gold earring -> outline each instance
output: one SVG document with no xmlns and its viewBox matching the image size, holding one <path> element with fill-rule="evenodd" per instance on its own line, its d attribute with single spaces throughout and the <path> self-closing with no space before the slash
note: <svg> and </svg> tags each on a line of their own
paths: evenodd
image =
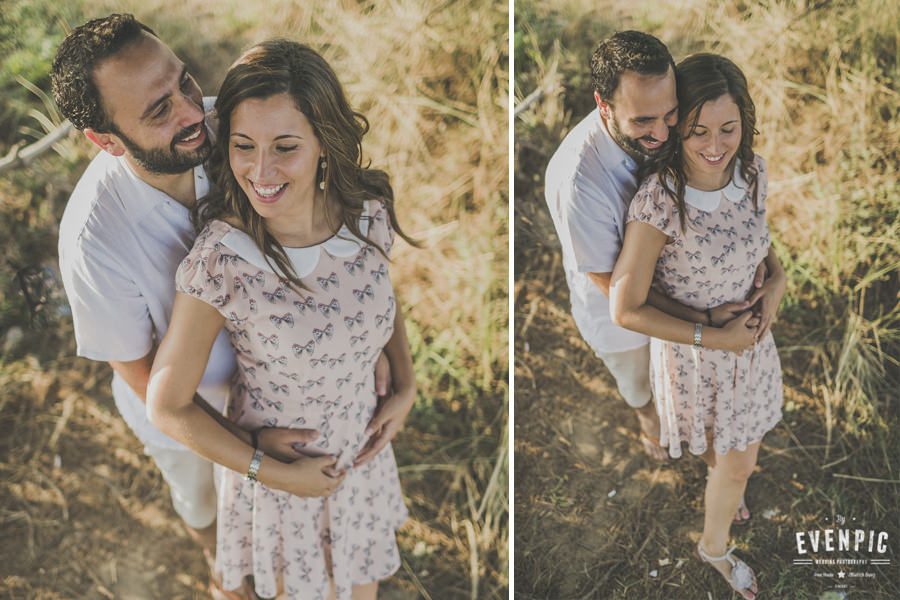
<svg viewBox="0 0 900 600">
<path fill-rule="evenodd" d="M 320 190 L 325 190 L 326 184 L 326 174 L 325 172 L 327 168 L 327 159 L 323 157 L 320 165 L 322 172 L 322 179 L 319 184 Z"/>
</svg>

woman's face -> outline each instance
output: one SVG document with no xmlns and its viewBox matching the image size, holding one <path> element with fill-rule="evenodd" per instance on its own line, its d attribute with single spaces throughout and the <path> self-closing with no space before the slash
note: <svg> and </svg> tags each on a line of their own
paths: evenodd
<svg viewBox="0 0 900 600">
<path fill-rule="evenodd" d="M 693 132 L 685 132 L 687 136 L 682 143 L 688 176 L 705 180 L 709 180 L 722 175 L 739 148 L 742 133 L 739 108 L 730 95 L 726 94 L 701 106 L 698 120 Z M 686 122 L 691 123 L 693 119 L 690 115 Z"/>
<path fill-rule="evenodd" d="M 302 212 L 304 206 L 309 207 L 314 200 L 317 188 L 316 173 L 323 151 L 308 119 L 296 106 L 292 98 L 286 92 L 263 99 L 249 99 L 240 103 L 232 113 L 229 146 L 229 162 L 236 180 L 247 196 L 254 210 L 265 219 L 296 215 Z"/>
</svg>

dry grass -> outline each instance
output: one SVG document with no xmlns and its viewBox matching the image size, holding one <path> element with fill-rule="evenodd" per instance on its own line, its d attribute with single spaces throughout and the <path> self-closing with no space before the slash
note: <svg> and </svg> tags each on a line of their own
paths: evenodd
<svg viewBox="0 0 900 600">
<path fill-rule="evenodd" d="M 659 470 L 634 455 L 633 426 L 608 377 L 580 339 L 568 314 L 568 300 L 555 237 L 543 200 L 542 178 L 548 159 L 568 129 L 592 108 L 587 60 L 596 42 L 614 31 L 633 28 L 652 32 L 667 43 L 677 60 L 701 49 L 726 54 L 745 70 L 757 108 L 760 134 L 757 151 L 768 159 L 770 170 L 770 227 L 790 281 L 775 332 L 785 372 L 786 418 L 767 439 L 747 498 L 755 512 L 753 525 L 736 539 L 761 572 L 767 598 L 814 598 L 829 586 L 791 565 L 793 532 L 844 514 L 896 538 L 900 443 L 896 387 L 900 381 L 900 281 L 898 150 L 900 143 L 897 82 L 900 10 L 895 3 L 876 0 L 857 2 L 592 2 L 573 0 L 547 4 L 522 1 L 516 5 L 516 95 L 520 100 L 539 87 L 548 91 L 516 121 L 516 411 L 516 445 L 516 595 L 525 598 L 703 598 L 726 589 L 711 574 L 690 562 L 691 541 L 701 530 L 702 469 L 689 460 Z M 898 595 L 896 566 L 879 571 L 877 578 L 851 586 L 851 597 L 891 598 Z M 580 422 L 566 430 L 565 419 L 576 411 Z M 764 509 L 779 511 L 769 519 L 760 518 Z"/>
<path fill-rule="evenodd" d="M 112 11 L 133 12 L 152 26 L 197 73 L 205 92 L 213 94 L 227 66 L 245 46 L 272 36 L 289 36 L 321 49 L 338 73 L 356 107 L 368 116 L 373 128 L 364 145 L 368 159 L 391 173 L 402 223 L 427 246 L 422 251 L 400 246 L 395 256 L 394 280 L 406 311 L 421 396 L 396 447 L 412 519 L 400 534 L 404 568 L 385 589 L 387 598 L 501 598 L 507 595 L 506 395 L 507 361 L 506 290 L 507 254 L 506 7 L 478 2 L 269 2 L 265 4 L 228 1 L 213 5 L 156 0 L 142 2 L 87 0 L 64 8 L 34 0 L 20 3 L 48 22 L 51 47 L 61 38 L 64 21 L 72 25 Z M 121 597 L 140 588 L 147 597 L 191 597 L 203 591 L 204 571 L 198 554 L 177 525 L 163 484 L 116 413 L 108 393 L 109 369 L 75 358 L 70 322 L 56 311 L 63 299 L 53 295 L 31 323 L 14 275 L 19 267 L 55 263 L 55 228 L 68 194 L 92 151 L 77 138 L 27 169 L 0 181 L 0 234 L 10 242 L 0 298 L 0 324 L 4 333 L 19 326 L 26 339 L 2 351 L 0 377 L 4 391 L 0 404 L 0 478 L 0 527 L 15 543 L 0 551 L 0 591 L 17 598 Z M 22 136 L 8 132 L 6 143 Z"/>
</svg>

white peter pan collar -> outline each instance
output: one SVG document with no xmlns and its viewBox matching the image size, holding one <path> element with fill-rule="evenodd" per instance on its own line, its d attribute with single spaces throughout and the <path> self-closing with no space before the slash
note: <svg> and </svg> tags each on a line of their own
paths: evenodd
<svg viewBox="0 0 900 600">
<path fill-rule="evenodd" d="M 355 255 L 361 248 L 365 246 L 365 242 L 354 236 L 346 225 L 342 225 L 337 234 L 319 244 L 300 248 L 282 247 L 290 260 L 297 276 L 301 279 L 313 272 L 317 265 L 323 249 L 333 256 L 346 257 Z M 229 225 L 229 231 L 222 237 L 221 242 L 248 262 L 259 268 L 284 277 L 273 263 L 270 267 L 254 240 L 244 232 Z M 369 223 L 368 202 L 364 203 L 359 225 L 360 231 L 364 236 L 368 235 Z"/>
<path fill-rule="evenodd" d="M 717 209 L 723 196 L 733 203 L 739 203 L 748 191 L 749 187 L 741 172 L 741 162 L 738 158 L 735 164 L 732 177 L 726 186 L 718 190 L 710 191 L 700 190 L 689 186 L 685 186 L 685 203 L 704 212 L 710 212 Z"/>
</svg>

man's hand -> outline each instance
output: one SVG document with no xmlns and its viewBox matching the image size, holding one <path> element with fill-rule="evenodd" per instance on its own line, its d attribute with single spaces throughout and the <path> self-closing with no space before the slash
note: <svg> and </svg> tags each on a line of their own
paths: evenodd
<svg viewBox="0 0 900 600">
<path fill-rule="evenodd" d="M 749 302 L 746 301 L 742 302 L 738 302 L 722 304 L 710 310 L 712 325 L 716 327 L 721 327 L 747 310 L 750 306 Z"/>
<path fill-rule="evenodd" d="M 265 454 L 283 462 L 290 463 L 305 455 L 301 452 L 306 444 L 314 442 L 319 436 L 319 431 L 312 429 L 300 429 L 272 428 L 264 427 L 258 431 L 258 446 Z"/>
<path fill-rule="evenodd" d="M 769 274 L 769 270 L 764 259 L 758 266 L 754 278 L 754 288 L 761 288 Z"/>
<path fill-rule="evenodd" d="M 375 363 L 374 371 L 375 377 L 375 387 L 377 396 L 380 398 L 387 396 L 392 385 L 392 378 L 390 368 L 390 364 L 386 354 L 382 351 Z"/>
<path fill-rule="evenodd" d="M 762 338 L 774 322 L 780 303 L 786 290 L 786 277 L 773 275 L 766 280 L 761 287 L 752 292 L 748 300 L 754 314 L 758 316 L 760 320 L 757 330 L 757 341 Z"/>
<path fill-rule="evenodd" d="M 402 392 L 397 392 L 380 401 L 375 413 L 367 426 L 366 434 L 370 438 L 356 458 L 354 467 L 361 466 L 377 455 L 394 437 L 402 427 L 406 417 L 411 409 L 415 399 L 415 389 Z"/>
</svg>

